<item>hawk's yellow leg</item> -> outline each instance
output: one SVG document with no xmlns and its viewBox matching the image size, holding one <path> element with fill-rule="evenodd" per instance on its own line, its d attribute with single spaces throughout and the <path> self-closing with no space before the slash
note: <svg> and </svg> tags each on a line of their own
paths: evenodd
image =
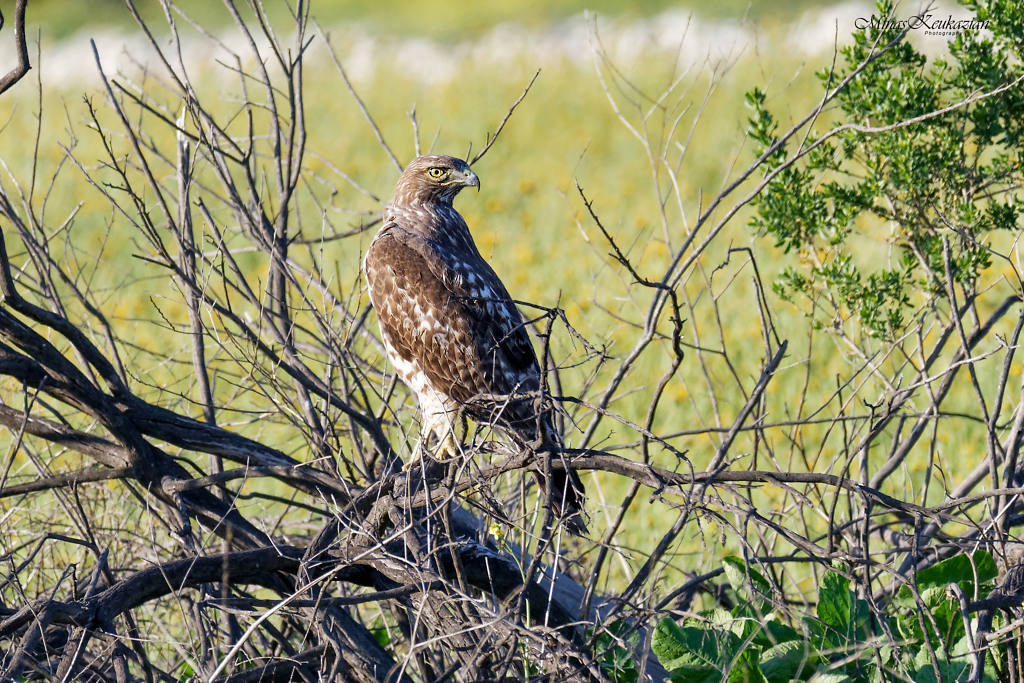
<svg viewBox="0 0 1024 683">
<path fill-rule="evenodd" d="M 450 429 L 446 430 L 431 458 L 440 463 L 448 462 L 460 458 L 462 454 L 461 442 L 456 433 L 456 428 L 454 423 Z M 403 472 L 411 469 L 413 465 L 421 460 L 431 433 L 438 433 L 428 428 L 421 435 L 414 448 L 412 457 L 403 465 Z M 464 416 L 459 416 L 463 433 L 467 431 L 468 427 Z"/>
</svg>

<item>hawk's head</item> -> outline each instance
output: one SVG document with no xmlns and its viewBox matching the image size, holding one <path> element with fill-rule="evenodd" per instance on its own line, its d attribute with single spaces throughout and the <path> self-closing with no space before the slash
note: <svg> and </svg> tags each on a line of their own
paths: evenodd
<svg viewBox="0 0 1024 683">
<path fill-rule="evenodd" d="M 392 204 L 397 205 L 436 203 L 450 205 L 458 191 L 467 186 L 480 187 L 480 182 L 478 177 L 464 160 L 444 155 L 423 155 L 412 160 L 405 169 L 397 183 Z"/>
</svg>

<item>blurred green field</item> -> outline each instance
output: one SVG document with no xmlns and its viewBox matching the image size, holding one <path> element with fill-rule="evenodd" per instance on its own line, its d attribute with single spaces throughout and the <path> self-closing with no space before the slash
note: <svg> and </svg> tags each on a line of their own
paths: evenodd
<svg viewBox="0 0 1024 683">
<path fill-rule="evenodd" d="M 497 143 L 477 167 L 483 192 L 462 196 L 457 203 L 480 245 L 516 298 L 564 307 L 571 323 L 596 346 L 606 344 L 612 356 L 627 352 L 638 333 L 620 318 L 640 318 L 651 296 L 608 258 L 609 248 L 586 213 L 574 183 L 580 182 L 606 226 L 649 278 L 659 278 L 669 260 L 646 152 L 613 112 L 589 54 L 578 60 L 559 55 L 520 53 L 500 59 L 462 60 L 454 77 L 428 80 L 387 59 L 382 48 L 357 75 L 356 86 L 396 154 L 405 161 L 414 154 L 413 129 L 407 113 L 415 106 L 424 148 L 462 156 L 471 142 L 477 150 L 538 67 L 543 73 Z M 63 248 L 123 336 L 136 346 L 128 360 L 140 385 L 168 383 L 187 393 L 180 374 L 188 369 L 188 348 L 167 349 L 163 315 L 181 321 L 185 315 L 171 284 L 133 256 L 146 249 L 64 156 L 62 145 L 89 166 L 103 155 L 88 121 L 85 101 L 102 102 L 100 86 L 93 78 L 84 84 L 43 85 L 41 119 L 34 85 L 25 82 L 0 99 L 0 157 L 11 174 L 27 187 L 37 126 L 40 131 L 37 206 L 52 176 L 61 190 L 48 198 L 46 221 L 56 227 L 77 209 Z M 753 156 L 746 144 L 744 93 L 757 84 L 781 117 L 795 118 L 812 108 L 821 91 L 811 72 L 828 64 L 830 56 L 802 57 L 780 29 L 729 61 L 680 62 L 677 52 L 648 50 L 617 65 L 637 88 L 633 95 L 653 101 L 678 79 L 672 97 L 681 103 L 678 129 L 689 137 L 681 189 L 687 221 Z M 741 211 L 703 256 L 683 287 L 695 314 L 683 330 L 687 344 L 729 349 L 728 358 L 709 352 L 701 365 L 693 348 L 679 375 L 669 383 L 652 431 L 662 433 L 728 426 L 744 400 L 732 377 L 752 388 L 765 356 L 749 265 L 729 248 L 752 247 L 765 284 L 798 255 L 785 255 L 751 234 Z M 398 177 L 317 39 L 310 55 L 306 86 L 310 149 L 383 199 Z M 512 18 L 534 28 L 578 12 L 584 4 L 568 0 L 558 3 L 482 3 L 468 7 L 378 3 L 373 15 L 361 15 L 355 2 L 313 7 L 326 25 L 353 18 L 385 24 L 398 41 L 412 32 L 451 42 Z M 769 294 L 779 334 L 790 341 L 790 354 L 767 392 L 770 419 L 785 420 L 797 414 L 804 382 L 810 381 L 808 405 L 827 397 L 852 366 L 839 344 L 819 335 L 808 347 L 808 323 L 800 311 Z M 839 453 L 836 434 L 810 428 L 779 434 L 770 456 L 750 437 L 740 436 L 732 453 L 771 458 L 783 469 L 831 469 Z M 617 561 L 608 581 L 620 586 L 678 514 L 641 493 L 624 525 L 623 545 L 639 551 Z M 611 407 L 635 422 L 644 420 L 649 392 L 672 357 L 666 342 L 646 357 Z M 331 229 L 351 229 L 361 221 L 344 210 L 374 211 L 380 207 L 350 187 L 325 163 L 310 155 L 308 169 L 341 189 L 329 198 Z M 693 557 L 677 564 L 703 570 L 714 567 L 715 556 L 739 549 L 713 522 L 692 525 L 686 544 Z M 78 26 L 124 20 L 115 3 L 91 6 L 89 19 L 50 2 L 37 7 L 54 36 L 67 36 Z M 366 302 L 358 275 L 361 254 L 373 233 L 343 249 L 327 245 L 337 263 L 337 296 Z M 588 482 L 597 530 L 609 521 L 629 485 L 622 478 L 603 476 Z M 698 471 L 704 467 L 722 437 L 717 431 L 674 439 Z M 796 524 L 803 514 L 788 492 L 768 485 L 755 494 L 768 509 L 786 506 L 779 519 Z M 199 68 L 204 86 L 222 93 L 227 112 L 238 87 L 214 61 Z M 235 428 L 272 441 L 287 433 L 283 426 L 238 415 Z M 582 349 L 562 333 L 555 352 L 567 366 L 582 361 Z M 969 450 L 977 435 L 965 429 L 939 453 L 939 459 Z M 616 445 L 637 439 L 629 429 L 606 421 L 604 444 Z M 366 61 L 343 30 L 337 39 L 342 61 Z M 904 484 L 909 492 L 920 482 L 929 461 L 913 458 Z M 586 363 L 564 374 L 568 394 L 579 388 L 590 369 Z M 315 237 L 324 227 L 317 212 L 306 206 L 304 237 Z M 678 245 L 683 223 L 676 208 L 669 206 L 669 238 Z M 655 139 L 666 132 L 659 113 L 647 121 Z M 630 12 L 649 15 L 669 5 L 658 0 Z M 104 60 L 115 61 L 116 43 L 100 43 Z M 941 463 L 952 475 L 968 464 L 954 459 Z M 669 453 L 654 453 L 660 465 L 680 466 Z M 608 0 L 587 6 L 612 13 L 618 8 Z M 722 2 L 713 11 L 731 14 L 738 3 Z M 709 384 L 722 389 L 717 405 L 709 401 Z M 752 13 L 768 16 L 770 3 L 753 4 Z M 274 444 L 301 457 L 300 444 Z M 626 118 L 636 126 L 640 116 L 627 108 Z M 109 110 L 100 119 L 117 130 Z"/>
<path fill-rule="evenodd" d="M 357 22 L 376 32 L 395 35 L 428 37 L 448 41 L 465 39 L 502 23 L 510 22 L 533 29 L 547 29 L 555 22 L 588 10 L 605 16 L 632 19 L 652 16 L 669 9 L 692 11 L 702 17 L 731 19 L 744 16 L 769 23 L 788 22 L 808 8 L 828 6 L 826 0 L 797 0 L 782 4 L 766 0 L 722 0 L 712 3 L 695 0 L 644 0 L 640 2 L 624 2 L 620 0 L 511 0 L 506 2 L 452 3 L 417 3 L 400 0 L 379 0 L 370 4 L 359 0 L 314 0 L 307 4 L 316 18 L 327 26 L 342 22 Z M 133 27 L 123 0 L 95 0 L 69 3 L 62 0 L 32 0 L 29 22 L 38 22 L 49 37 L 60 39 L 92 27 Z M 232 21 L 221 3 L 201 0 L 185 0 L 175 3 L 204 27 L 220 28 Z M 164 16 L 158 0 L 135 0 L 134 3 L 143 19 L 156 22 Z M 272 0 L 263 3 L 266 13 L 276 22 L 286 21 L 295 4 Z M 247 3 L 238 3 L 240 15 L 249 17 Z"/>
</svg>

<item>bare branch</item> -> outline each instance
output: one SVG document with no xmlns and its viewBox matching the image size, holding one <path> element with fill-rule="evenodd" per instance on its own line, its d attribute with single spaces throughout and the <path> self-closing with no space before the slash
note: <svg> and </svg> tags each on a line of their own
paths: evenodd
<svg viewBox="0 0 1024 683">
<path fill-rule="evenodd" d="M 16 66 L 0 78 L 0 94 L 8 90 L 28 73 L 31 66 L 29 62 L 25 28 L 25 14 L 28 0 L 16 0 L 15 9 L 15 15 L 14 38 L 18 62 Z M 0 31 L 5 23 L 2 13 L 0 13 Z"/>
</svg>

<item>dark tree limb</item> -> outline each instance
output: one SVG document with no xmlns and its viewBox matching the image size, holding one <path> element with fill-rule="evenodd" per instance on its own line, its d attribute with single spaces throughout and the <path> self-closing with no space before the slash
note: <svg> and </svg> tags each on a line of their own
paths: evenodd
<svg viewBox="0 0 1024 683">
<path fill-rule="evenodd" d="M 0 95 L 9 89 L 28 73 L 31 67 L 28 56 L 27 44 L 25 28 L 25 14 L 28 0 L 17 0 L 15 7 L 15 42 L 18 64 L 2 77 L 0 77 Z M 0 31 L 5 23 L 2 13 L 0 13 Z"/>
</svg>

